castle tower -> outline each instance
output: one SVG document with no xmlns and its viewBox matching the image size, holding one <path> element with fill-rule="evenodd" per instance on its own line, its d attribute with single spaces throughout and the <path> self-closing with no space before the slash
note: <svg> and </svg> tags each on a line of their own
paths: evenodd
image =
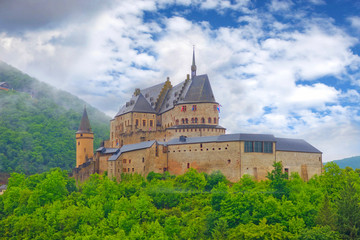
<svg viewBox="0 0 360 240">
<path fill-rule="evenodd" d="M 84 106 L 84 110 L 80 125 L 78 130 L 76 133 L 76 167 L 78 167 L 87 161 L 88 159 L 93 158 L 93 143 L 94 135 L 91 129 L 90 123 L 88 117 L 86 109 Z"/>
<path fill-rule="evenodd" d="M 191 78 L 195 77 L 196 76 L 196 72 L 197 68 L 195 64 L 195 47 L 193 47 L 193 57 L 191 69 Z"/>
</svg>

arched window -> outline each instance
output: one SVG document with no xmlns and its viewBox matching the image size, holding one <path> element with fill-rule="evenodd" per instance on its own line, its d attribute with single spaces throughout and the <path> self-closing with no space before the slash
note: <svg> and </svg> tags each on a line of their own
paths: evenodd
<svg viewBox="0 0 360 240">
<path fill-rule="evenodd" d="M 197 117 L 196 119 L 195 117 L 194 122 L 197 123 L 198 121 Z"/>
<path fill-rule="evenodd" d="M 215 125 L 217 121 L 215 117 L 214 119 L 214 123 Z"/>
<path fill-rule="evenodd" d="M 191 118 L 191 123 L 194 123 L 194 118 Z"/>
<path fill-rule="evenodd" d="M 211 123 L 211 118 L 208 118 L 208 123 Z"/>
<path fill-rule="evenodd" d="M 179 121 L 180 120 L 176 119 L 176 125 L 179 125 Z"/>
<path fill-rule="evenodd" d="M 185 122 L 187 125 L 188 123 L 188 119 L 186 117 Z"/>
<path fill-rule="evenodd" d="M 185 124 L 185 120 L 183 119 L 181 119 L 182 124 Z"/>
<path fill-rule="evenodd" d="M 205 118 L 201 118 L 201 123 L 205 123 Z"/>
</svg>

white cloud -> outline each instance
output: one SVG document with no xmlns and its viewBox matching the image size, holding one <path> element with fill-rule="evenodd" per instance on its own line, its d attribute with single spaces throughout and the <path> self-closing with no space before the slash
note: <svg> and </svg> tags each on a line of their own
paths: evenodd
<svg viewBox="0 0 360 240">
<path fill-rule="evenodd" d="M 220 124 L 228 128 L 229 132 L 253 132 L 272 133 L 278 136 L 304 138 L 324 152 L 324 160 L 345 157 L 346 152 L 360 155 L 359 141 L 359 108 L 347 105 L 359 98 L 359 92 L 355 90 L 342 91 L 329 84 L 317 81 L 320 77 L 333 76 L 344 82 L 351 78 L 353 83 L 358 80 L 347 70 L 357 70 L 360 62 L 359 56 L 349 50 L 358 41 L 334 25 L 330 19 L 297 19 L 296 29 L 292 24 L 278 21 L 269 13 L 259 13 L 255 10 L 249 11 L 250 1 L 166 1 L 156 2 L 139 0 L 135 2 L 129 1 L 120 1 L 111 9 L 102 9 L 85 22 L 80 20 L 55 27 L 50 30 L 27 31 L 21 36 L 14 36 L 5 32 L 0 33 L 0 55 L 3 60 L 44 81 L 75 94 L 112 116 L 117 112 L 121 104 L 129 98 L 136 87 L 146 87 L 165 81 L 168 75 L 174 85 L 185 79 L 190 70 L 192 51 L 192 46 L 196 44 L 196 58 L 199 74 L 208 73 L 216 99 L 222 104 Z M 237 25 L 214 28 L 208 20 L 195 22 L 183 15 L 165 17 L 156 12 L 172 4 L 198 6 L 204 9 L 236 9 L 247 14 L 237 18 Z M 272 1 L 270 8 L 274 11 L 286 11 L 294 5 L 291 1 Z M 159 14 L 158 19 L 143 21 L 144 10 Z M 346 139 L 356 144 L 348 146 Z M 304 14 L 293 11 L 298 17 Z M 334 140 L 329 140 L 328 133 Z"/>
<path fill-rule="evenodd" d="M 350 21 L 352 27 L 358 31 L 360 31 L 360 17 L 356 16 L 352 16 L 354 17 L 350 17 L 349 16 L 348 21 Z"/>
</svg>

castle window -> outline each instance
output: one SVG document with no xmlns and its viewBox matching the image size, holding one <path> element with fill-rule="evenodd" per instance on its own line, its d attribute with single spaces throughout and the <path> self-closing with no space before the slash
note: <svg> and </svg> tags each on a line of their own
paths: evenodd
<svg viewBox="0 0 360 240">
<path fill-rule="evenodd" d="M 131 159 L 129 159 L 129 165 L 131 163 Z"/>
<path fill-rule="evenodd" d="M 190 168 L 190 163 L 187 163 L 187 168 Z"/>
<path fill-rule="evenodd" d="M 123 159 L 123 163 L 126 163 L 126 159 Z"/>
<path fill-rule="evenodd" d="M 198 118 L 195 118 L 194 121 L 196 124 L 198 122 Z"/>
<path fill-rule="evenodd" d="M 230 158 L 228 161 L 227 159 L 227 163 L 230 164 L 231 162 Z"/>
<path fill-rule="evenodd" d="M 217 121 L 215 117 L 214 119 L 214 123 L 215 125 Z"/>
<path fill-rule="evenodd" d="M 272 153 L 273 151 L 272 144 L 273 146 L 272 142 L 264 142 L 264 153 Z"/>
<path fill-rule="evenodd" d="M 84 134 L 80 134 L 81 138 L 83 135 Z"/>
<path fill-rule="evenodd" d="M 130 168 L 128 168 L 128 172 L 130 172 Z"/>
<path fill-rule="evenodd" d="M 185 124 L 185 120 L 183 119 L 181 119 L 182 124 Z"/>
<path fill-rule="evenodd" d="M 184 112 L 186 111 L 186 105 L 184 105 L 181 107 L 181 111 Z"/>
<path fill-rule="evenodd" d="M 142 159 L 142 163 L 144 163 L 145 159 L 143 157 Z"/>
<path fill-rule="evenodd" d="M 80 141 L 79 140 L 78 145 L 80 145 Z"/>
<path fill-rule="evenodd" d="M 246 152 L 253 152 L 253 142 L 247 141 L 245 141 L 245 145 L 244 150 Z"/>
<path fill-rule="evenodd" d="M 205 123 L 205 118 L 201 118 L 201 123 Z"/>
<path fill-rule="evenodd" d="M 288 175 L 286 177 L 288 180 L 289 173 L 289 169 L 288 168 L 284 168 L 284 172 Z"/>
<path fill-rule="evenodd" d="M 135 122 L 135 126 L 138 126 L 139 124 L 139 119 L 136 119 Z"/>
<path fill-rule="evenodd" d="M 191 118 L 191 123 L 194 123 L 194 118 Z"/>
<path fill-rule="evenodd" d="M 132 168 L 132 172 L 134 172 L 134 168 Z"/>
<path fill-rule="evenodd" d="M 200 147 L 201 149 L 203 146 L 201 142 Z"/>
<path fill-rule="evenodd" d="M 179 125 L 179 121 L 180 120 L 176 119 L 176 125 Z"/>
<path fill-rule="evenodd" d="M 145 128 L 146 125 L 146 120 L 143 120 L 142 123 Z"/>
<path fill-rule="evenodd" d="M 186 117 L 185 122 L 187 125 L 188 123 L 188 119 Z"/>
<path fill-rule="evenodd" d="M 151 128 L 152 126 L 153 128 L 153 120 L 150 120 L 149 124 Z"/>
<path fill-rule="evenodd" d="M 262 147 L 262 142 L 259 141 L 255 141 L 254 144 L 254 152 L 263 152 Z"/>
<path fill-rule="evenodd" d="M 215 111 L 219 110 L 217 109 L 217 105 L 213 105 L 214 111 Z"/>
<path fill-rule="evenodd" d="M 192 105 L 192 111 L 196 111 L 197 109 L 197 105 Z"/>
<path fill-rule="evenodd" d="M 211 123 L 211 118 L 208 118 L 208 123 Z"/>
<path fill-rule="evenodd" d="M 123 172 L 126 172 L 126 168 L 123 168 Z"/>
</svg>

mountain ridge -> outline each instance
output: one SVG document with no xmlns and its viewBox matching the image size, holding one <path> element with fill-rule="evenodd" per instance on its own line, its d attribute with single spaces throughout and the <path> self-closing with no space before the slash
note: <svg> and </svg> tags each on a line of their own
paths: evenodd
<svg viewBox="0 0 360 240">
<path fill-rule="evenodd" d="M 354 170 L 358 168 L 359 170 L 360 168 L 360 156 L 352 156 L 354 157 L 343 158 L 345 159 L 334 160 L 333 162 L 337 164 L 340 168 L 345 169 L 346 167 L 350 167 L 354 169 Z"/>
</svg>

